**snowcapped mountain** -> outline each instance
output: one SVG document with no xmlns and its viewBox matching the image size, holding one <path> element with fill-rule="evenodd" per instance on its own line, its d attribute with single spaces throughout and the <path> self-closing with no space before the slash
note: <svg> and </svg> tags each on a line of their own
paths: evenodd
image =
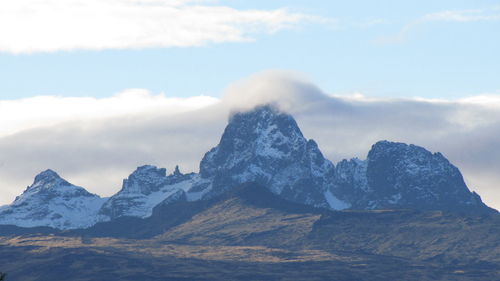
<svg viewBox="0 0 500 281">
<path fill-rule="evenodd" d="M 351 203 L 353 209 L 382 209 L 409 208 L 427 210 L 446 210 L 484 212 L 493 211 L 484 204 L 477 193 L 469 191 L 458 168 L 453 165 L 440 153 L 432 153 L 422 147 L 401 143 L 385 141 L 380 141 L 373 145 L 366 160 L 353 159 L 349 161 L 343 160 L 337 164 L 333 192 L 342 199 Z"/>
<path fill-rule="evenodd" d="M 246 182 L 255 182 L 267 187 L 273 192 L 288 200 L 305 204 L 336 209 L 342 209 L 349 206 L 328 192 L 331 187 L 334 174 L 334 166 L 330 161 L 324 158 L 317 145 L 313 140 L 306 140 L 292 116 L 281 112 L 269 105 L 265 105 L 248 112 L 236 113 L 231 117 L 218 145 L 206 153 L 200 164 L 200 173 L 202 178 L 210 180 L 212 184 L 211 189 L 207 196 L 212 196 L 220 194 L 229 189 Z"/>
<path fill-rule="evenodd" d="M 106 199 L 90 193 L 83 188 L 71 184 L 62 178 L 55 172 L 51 170 L 46 170 L 35 177 L 34 183 L 30 186 L 11 204 L 0 208 L 0 224 L 10 224 L 25 227 L 47 226 L 60 229 L 66 229 L 83 228 L 88 227 L 96 223 L 98 211 Z"/>
<path fill-rule="evenodd" d="M 165 168 L 159 168 L 149 165 L 144 165 L 136 169 L 128 178 L 123 181 L 123 185 L 121 190 L 110 198 L 102 207 L 99 212 L 99 221 L 108 221 L 123 216 L 139 217 L 144 218 L 150 216 L 154 207 L 164 201 L 169 203 L 187 197 L 186 193 L 195 183 L 199 183 L 199 176 L 193 173 L 189 174 L 181 174 L 177 166 L 172 174 L 167 176 Z"/>
<path fill-rule="evenodd" d="M 324 158 L 314 141 L 305 139 L 295 121 L 290 115 L 279 112 L 276 108 L 269 106 L 261 106 L 249 112 L 237 113 L 231 117 L 218 146 L 207 152 L 200 164 L 200 174 L 183 174 L 177 169 L 167 177 L 165 169 L 148 165 L 137 168 L 123 183 L 122 189 L 105 203 L 99 212 L 99 221 L 106 221 L 125 216 L 139 217 L 144 218 L 150 216 L 154 207 L 161 203 L 166 204 L 181 200 L 192 201 L 215 196 L 245 182 L 256 182 L 266 185 L 274 192 L 289 200 L 315 206 L 337 209 L 347 208 L 348 204 L 336 198 L 328 191 L 332 185 L 334 166 Z"/>
<path fill-rule="evenodd" d="M 231 116 L 218 145 L 205 154 L 200 163 L 200 173 L 181 174 L 178 167 L 168 176 L 165 169 L 147 165 L 139 167 L 124 181 L 120 191 L 108 199 L 89 193 L 83 188 L 75 186 L 60 178 L 55 172 L 48 170 L 38 175 L 32 185 L 10 205 L 0 207 L 0 224 L 12 224 L 25 227 L 38 226 L 48 226 L 61 229 L 86 228 L 98 222 L 105 222 L 124 216 L 144 218 L 151 216 L 154 208 L 159 205 L 167 205 L 180 200 L 193 201 L 212 198 L 244 183 L 253 182 L 266 187 L 273 193 L 293 202 L 336 210 L 351 209 L 369 210 L 373 209 L 408 208 L 427 210 L 444 210 L 486 213 L 497 212 L 484 204 L 476 193 L 469 191 L 459 170 L 440 153 L 432 153 L 421 147 L 400 143 L 381 141 L 373 145 L 366 160 L 354 159 L 341 161 L 335 166 L 325 158 L 314 141 L 305 138 L 293 117 L 269 105 L 263 105 L 250 111 L 237 113 Z"/>
<path fill-rule="evenodd" d="M 476 193 L 469 191 L 458 168 L 453 165 L 440 153 L 432 153 L 422 147 L 395 142 L 381 141 L 373 145 L 368 155 L 366 174 L 369 191 L 365 197 L 365 208 L 373 209 L 403 207 L 421 209 L 445 209 L 449 210 L 482 209 L 487 208 Z"/>
</svg>

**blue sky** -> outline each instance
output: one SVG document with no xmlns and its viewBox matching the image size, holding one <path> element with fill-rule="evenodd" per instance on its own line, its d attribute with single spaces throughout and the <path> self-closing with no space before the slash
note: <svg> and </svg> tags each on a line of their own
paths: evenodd
<svg viewBox="0 0 500 281">
<path fill-rule="evenodd" d="M 417 97 L 452 99 L 481 94 L 500 94 L 500 1 L 261 1 L 254 1 L 214 1 L 197 3 L 192 5 L 230 7 L 238 11 L 256 10 L 267 11 L 286 8 L 287 13 L 306 15 L 310 17 L 273 32 L 267 32 L 264 28 L 272 28 L 271 24 L 250 32 L 251 41 L 229 40 L 220 43 L 206 42 L 201 46 L 163 47 L 152 44 L 146 47 L 124 46 L 117 48 L 72 47 L 68 50 L 55 47 L 49 51 L 6 51 L 9 42 L 2 43 L 3 50 L 0 54 L 0 99 L 15 99 L 43 95 L 108 97 L 129 88 L 143 88 L 155 93 L 164 93 L 168 96 L 184 97 L 201 95 L 220 96 L 227 85 L 254 73 L 271 69 L 293 70 L 302 73 L 326 92 L 340 95 L 358 92 L 368 96 L 385 97 Z M 93 33 L 92 26 L 88 30 L 74 31 Z M 15 21 L 10 29 L 16 31 Z"/>
</svg>

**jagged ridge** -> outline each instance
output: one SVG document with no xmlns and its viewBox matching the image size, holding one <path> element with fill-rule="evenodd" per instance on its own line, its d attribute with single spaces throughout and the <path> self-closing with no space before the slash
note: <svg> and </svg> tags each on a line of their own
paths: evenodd
<svg viewBox="0 0 500 281">
<path fill-rule="evenodd" d="M 481 213 L 497 212 L 485 205 L 477 194 L 469 191 L 459 170 L 440 153 L 432 153 L 418 146 L 386 141 L 380 141 L 373 145 L 366 160 L 353 159 L 340 161 L 336 166 L 324 157 L 314 140 L 307 140 L 291 115 L 281 112 L 273 106 L 264 105 L 247 112 L 232 114 L 218 145 L 205 154 L 200 164 L 200 173 L 181 174 L 178 167 L 168 176 L 165 169 L 149 165 L 139 167 L 123 183 L 122 190 L 108 199 L 103 199 L 69 183 L 50 170 L 43 172 L 36 177 L 34 183 L 10 205 L 0 208 L 0 224 L 14 224 L 20 226 L 48 226 L 62 229 L 87 227 L 99 221 L 108 221 L 123 217 L 145 218 L 151 216 L 154 207 L 180 201 L 193 201 L 215 197 L 243 183 L 254 182 L 287 200 L 298 203 L 337 210 L 348 209 L 367 209 L 408 208 L 430 210 L 444 210 Z"/>
</svg>

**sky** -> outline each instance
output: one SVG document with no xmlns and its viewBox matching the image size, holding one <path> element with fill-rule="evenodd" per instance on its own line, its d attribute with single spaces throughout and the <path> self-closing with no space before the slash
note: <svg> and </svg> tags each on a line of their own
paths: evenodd
<svg viewBox="0 0 500 281">
<path fill-rule="evenodd" d="M 127 88 L 146 88 L 153 92 L 182 97 L 198 95 L 220 96 L 227 85 L 254 73 L 270 69 L 292 70 L 304 73 L 313 81 L 329 92 L 337 93 L 363 92 L 371 96 L 390 97 L 425 97 L 456 98 L 485 93 L 499 93 L 498 74 L 500 38 L 500 4 L 499 0 L 465 1 L 461 0 L 415 1 L 285 1 L 281 0 L 267 1 L 110 0 L 4 0 L 0 5 L 0 93 L 5 100 L 44 95 L 108 97 Z"/>
<path fill-rule="evenodd" d="M 148 0 L 4 0 L 0 5 L 0 205 L 9 203 L 29 185 L 36 173 L 48 168 L 54 169 L 73 183 L 106 197 L 119 190 L 122 180 L 140 164 L 154 164 L 171 169 L 177 163 L 186 171 L 195 171 L 204 152 L 216 145 L 231 111 L 268 101 L 275 101 L 296 117 L 306 137 L 316 139 L 326 156 L 334 162 L 351 157 L 365 158 L 371 144 L 383 138 L 425 146 L 432 151 L 440 151 L 461 169 L 470 188 L 478 192 L 489 205 L 500 209 L 500 174 L 500 154 L 496 152 L 500 135 L 500 1 L 383 1 L 330 1 Z"/>
</svg>

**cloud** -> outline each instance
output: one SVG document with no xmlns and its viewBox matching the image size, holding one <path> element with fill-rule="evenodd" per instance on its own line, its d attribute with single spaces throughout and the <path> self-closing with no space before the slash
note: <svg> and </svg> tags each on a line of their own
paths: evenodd
<svg viewBox="0 0 500 281">
<path fill-rule="evenodd" d="M 500 15 L 498 7 L 491 7 L 487 9 L 450 10 L 437 12 L 424 15 L 417 19 L 407 24 L 396 34 L 381 37 L 376 39 L 374 42 L 384 44 L 399 43 L 405 41 L 409 33 L 416 27 L 421 25 L 439 22 L 460 23 L 483 22 L 493 22 L 500 21 Z"/>
<path fill-rule="evenodd" d="M 183 98 L 167 97 L 163 94 L 153 95 L 145 89 L 128 89 L 109 98 L 98 99 L 91 97 L 76 98 L 52 96 L 42 96 L 17 100 L 0 100 L 0 137 L 28 129 L 43 126 L 53 126 L 63 122 L 68 122 L 80 120 L 92 120 L 98 118 L 116 117 L 125 115 L 129 116 L 140 115 L 147 111 L 149 115 L 156 114 L 168 115 L 193 110 L 215 103 L 218 99 L 207 96 L 200 96 L 188 98 Z"/>
<path fill-rule="evenodd" d="M 455 22 L 464 22 L 487 21 L 496 21 L 500 20 L 500 14 L 491 13 L 489 10 L 473 9 L 475 10 L 451 10 L 428 14 L 419 19 L 416 23 L 422 23 L 438 21 Z"/>
<path fill-rule="evenodd" d="M 247 110 L 259 105 L 272 103 L 280 106 L 282 110 L 295 112 L 304 110 L 304 107 L 308 107 L 314 104 L 328 99 L 318 87 L 312 84 L 302 74 L 286 71 L 266 71 L 251 76 L 235 83 L 227 87 L 221 102 L 225 107 L 235 110 Z"/>
<path fill-rule="evenodd" d="M 184 172 L 197 171 L 199 162 L 205 152 L 218 143 L 230 113 L 234 110 L 247 108 L 259 104 L 272 102 L 294 115 L 306 137 L 315 139 L 326 156 L 334 162 L 353 157 L 365 158 L 372 144 L 381 139 L 406 142 L 423 146 L 432 151 L 440 151 L 453 163 L 460 168 L 470 188 L 478 192 L 486 203 L 500 209 L 500 188 L 496 185 L 499 181 L 500 151 L 497 146 L 500 135 L 500 95 L 492 93 L 456 100 L 400 99 L 369 98 L 358 93 L 350 96 L 334 96 L 326 93 L 300 75 L 283 72 L 266 72 L 243 80 L 229 86 L 221 99 L 208 99 L 204 98 L 180 99 L 178 104 L 166 102 L 173 98 L 134 90 L 143 94 L 131 94 L 136 99 L 133 105 L 115 113 L 104 114 L 88 109 L 100 104 L 102 111 L 107 111 L 106 102 L 118 104 L 129 97 L 125 94 L 86 103 L 84 98 L 65 99 L 55 97 L 36 106 L 50 108 L 59 101 L 65 100 L 65 106 L 72 108 L 80 107 L 80 116 L 69 121 L 66 116 L 59 116 L 49 125 L 23 126 L 14 133 L 0 137 L 0 204 L 9 203 L 30 183 L 36 173 L 48 168 L 55 169 L 72 183 L 83 186 L 93 192 L 103 195 L 111 195 L 121 187 L 121 180 L 126 177 L 139 165 L 150 164 L 166 167 L 170 172 L 177 163 Z M 22 106 L 30 103 L 16 104 L 18 110 L 29 111 Z M 3 109 L 13 105 L 1 102 Z M 199 104 L 192 107 L 186 106 L 192 102 Z M 39 117 L 33 116 L 33 122 Z"/>
<path fill-rule="evenodd" d="M 213 136 L 222 128 L 213 129 L 213 120 L 209 116 L 227 115 L 223 112 L 212 114 L 198 115 L 219 100 L 211 97 L 169 98 L 163 95 L 155 95 L 139 90 L 134 90 L 103 99 L 81 98 L 44 97 L 17 101 L 1 102 L 3 109 L 18 116 L 28 113 L 18 124 L 19 128 L 10 128 L 16 132 L 5 132 L 0 138 L 0 204 L 10 201 L 24 189 L 33 179 L 33 175 L 48 168 L 53 168 L 73 182 L 101 195 L 109 195 L 120 189 L 121 179 L 125 177 L 137 166 L 148 163 L 169 166 L 180 163 L 183 168 L 191 170 L 196 169 L 194 158 L 199 158 L 207 147 L 217 140 L 206 137 L 207 133 Z M 7 124 L 8 120 L 0 119 Z M 59 110 L 63 111 L 51 114 Z"/>
<path fill-rule="evenodd" d="M 320 22 L 324 20 L 318 17 L 289 11 L 285 8 L 270 10 L 240 10 L 225 6 L 217 5 L 217 1 L 169 0 L 42 0 L 5 0 L 0 3 L 0 52 L 18 53 L 48 52 L 83 49 L 90 50 L 163 47 L 184 47 L 201 46 L 213 43 L 253 41 L 257 34 L 272 33 L 285 29 L 293 28 L 307 22 Z"/>
</svg>

